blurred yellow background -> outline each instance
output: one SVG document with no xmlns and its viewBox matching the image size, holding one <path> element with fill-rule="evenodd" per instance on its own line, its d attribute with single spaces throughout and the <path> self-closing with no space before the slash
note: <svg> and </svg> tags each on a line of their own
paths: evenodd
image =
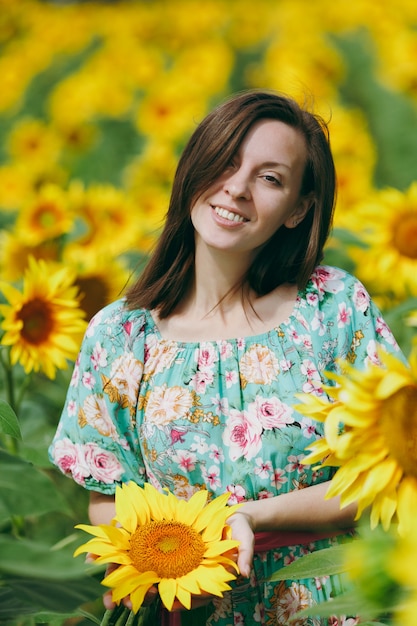
<svg viewBox="0 0 417 626">
<path fill-rule="evenodd" d="M 196 125 L 213 106 L 233 92 L 252 87 L 278 90 L 295 97 L 330 121 L 331 139 L 338 173 L 339 189 L 334 235 L 329 244 L 329 260 L 357 273 L 385 311 L 417 295 L 417 192 L 412 183 L 417 179 L 417 6 L 412 0 L 391 3 L 368 0 L 262 0 L 156 1 L 57 3 L 29 0 L 0 0 L 0 145 L 1 277 L 7 281 L 19 281 L 30 255 L 74 267 L 88 317 L 121 292 L 132 267 L 152 246 L 167 209 L 170 185 L 180 150 Z M 400 324 L 398 331 L 404 345 L 411 339 Z M 394 327 L 400 314 L 395 308 Z"/>
</svg>

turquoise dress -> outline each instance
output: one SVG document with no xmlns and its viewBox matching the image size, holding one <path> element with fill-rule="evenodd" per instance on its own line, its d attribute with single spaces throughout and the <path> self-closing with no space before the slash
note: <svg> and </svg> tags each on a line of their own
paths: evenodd
<svg viewBox="0 0 417 626">
<path fill-rule="evenodd" d="M 301 403 L 294 395 L 301 393 L 323 395 L 328 372 L 338 370 L 337 359 L 346 359 L 359 368 L 376 361 L 379 346 L 392 353 L 400 352 L 396 341 L 362 284 L 343 270 L 327 266 L 318 266 L 304 291 L 299 293 L 291 315 L 276 328 L 258 335 L 217 341 L 185 342 L 163 339 L 148 310 L 128 310 L 122 298 L 99 312 L 89 324 L 74 370 L 62 416 L 50 449 L 51 461 L 85 488 L 112 495 L 117 484 L 132 480 L 140 484 L 147 480 L 159 489 L 166 487 L 179 497 L 188 499 L 196 490 L 207 489 L 216 496 L 228 491 L 231 503 L 267 498 L 328 480 L 334 472 L 331 467 L 318 470 L 302 463 L 306 446 L 322 435 L 322 425 L 303 415 L 293 407 Z M 344 535 L 301 545 L 286 546 L 256 554 L 250 579 L 239 579 L 222 599 L 216 599 L 207 611 L 206 624 L 222 626 L 285 625 L 294 612 L 341 592 L 338 577 L 273 583 L 267 581 L 272 572 L 306 553 L 329 546 L 344 539 Z M 324 624 L 353 626 L 357 620 L 310 618 L 294 622 L 295 626 Z"/>
</svg>

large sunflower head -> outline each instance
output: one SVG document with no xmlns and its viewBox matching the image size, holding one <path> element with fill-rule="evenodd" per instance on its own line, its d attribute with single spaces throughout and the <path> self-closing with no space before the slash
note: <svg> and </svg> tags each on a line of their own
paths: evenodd
<svg viewBox="0 0 417 626">
<path fill-rule="evenodd" d="M 11 346 L 10 353 L 12 366 L 19 362 L 27 373 L 34 371 L 42 371 L 51 379 L 55 377 L 56 369 L 66 369 L 68 360 L 72 360 L 76 357 L 81 339 L 86 327 L 84 313 L 79 305 L 77 288 L 72 284 L 76 275 L 70 270 L 57 264 L 31 258 L 24 275 L 22 291 L 6 282 L 0 283 L 0 290 L 9 303 L 0 305 L 0 313 L 3 317 L 0 327 L 4 332 L 0 342 L 4 345 Z"/>
<path fill-rule="evenodd" d="M 395 356 L 380 353 L 381 364 L 372 364 L 362 373 L 347 363 L 341 375 L 332 375 L 337 385 L 326 389 L 332 402 L 307 402 L 299 410 L 324 422 L 325 437 L 307 447 L 313 453 L 304 459 L 304 463 L 311 464 L 323 459 L 325 464 L 339 466 L 330 484 L 327 497 L 341 496 L 341 507 L 356 501 L 358 505 L 358 519 L 366 508 L 371 507 L 371 525 L 373 529 L 380 521 L 386 530 L 394 518 L 398 523 L 399 533 L 407 533 L 417 515 L 417 361 L 410 358 L 410 368 Z"/>
<path fill-rule="evenodd" d="M 355 233 L 361 237 L 365 246 L 351 247 L 349 252 L 356 264 L 356 273 L 361 280 L 372 287 L 373 293 L 380 294 L 386 293 L 400 300 L 417 293 L 416 269 L 417 265 L 417 183 L 415 182 L 404 192 L 391 188 L 380 190 L 371 195 L 362 205 L 358 206 L 355 212 L 356 219 L 351 221 L 360 225 Z M 391 280 L 395 271 L 396 281 Z"/>
<path fill-rule="evenodd" d="M 236 548 L 239 542 L 228 538 L 226 520 L 240 505 L 227 506 L 228 494 L 223 494 L 207 504 L 208 492 L 204 490 L 196 492 L 189 501 L 179 500 L 171 493 L 162 494 L 148 483 L 142 488 L 132 482 L 116 488 L 116 515 L 111 525 L 90 526 L 81 524 L 76 526 L 95 536 L 77 549 L 74 556 L 84 552 L 90 552 L 98 556 L 97 563 L 117 563 L 119 567 L 104 578 L 103 584 L 113 589 L 112 598 L 118 604 L 123 597 L 130 595 L 134 613 L 138 611 L 149 588 L 157 583 L 161 600 L 168 610 L 172 609 L 176 597 L 187 610 L 191 607 L 191 594 L 197 595 L 204 591 L 221 597 L 230 587 L 227 583 L 237 577 L 224 566 L 237 570 L 237 566 L 228 553 Z"/>
</svg>

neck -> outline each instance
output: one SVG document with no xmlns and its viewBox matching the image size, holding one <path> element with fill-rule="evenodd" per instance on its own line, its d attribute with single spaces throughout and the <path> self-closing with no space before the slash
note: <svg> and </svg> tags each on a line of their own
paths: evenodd
<svg viewBox="0 0 417 626">
<path fill-rule="evenodd" d="M 249 266 L 250 259 L 242 259 L 242 254 L 232 254 L 204 246 L 198 246 L 196 250 L 194 283 L 190 293 L 189 302 L 196 310 L 206 314 L 216 307 L 225 312 L 242 303 L 242 292 L 240 288 L 241 282 Z"/>
</svg>

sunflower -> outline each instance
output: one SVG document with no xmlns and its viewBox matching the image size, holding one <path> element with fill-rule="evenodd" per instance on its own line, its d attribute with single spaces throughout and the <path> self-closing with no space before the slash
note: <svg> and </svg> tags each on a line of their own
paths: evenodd
<svg viewBox="0 0 417 626">
<path fill-rule="evenodd" d="M 71 242 L 71 247 L 73 251 L 77 250 L 78 257 L 82 258 L 87 254 L 105 254 L 107 258 L 126 252 L 135 240 L 138 229 L 138 214 L 136 205 L 132 198 L 122 190 L 110 185 L 94 184 L 86 188 L 84 184 L 74 180 L 68 188 L 68 202 L 69 210 L 79 221 L 79 231 L 76 236 Z"/>
<path fill-rule="evenodd" d="M 75 359 L 81 339 L 86 327 L 86 323 L 83 318 L 84 314 L 79 305 L 77 288 L 73 286 L 74 274 L 68 268 L 42 260 L 36 261 L 32 256 L 24 275 L 22 292 L 7 282 L 0 283 L 0 290 L 9 303 L 0 305 L 0 314 L 4 315 L 0 326 L 5 332 L 1 340 L 2 345 L 11 346 L 10 354 L 11 364 L 15 365 L 18 361 L 27 373 L 41 370 L 51 379 L 55 378 L 56 369 L 66 369 L 68 359 Z"/>
<path fill-rule="evenodd" d="M 41 120 L 27 117 L 18 120 L 12 128 L 6 143 L 9 154 L 12 159 L 24 162 L 29 169 L 35 170 L 39 167 L 43 167 L 43 162 L 53 162 L 59 159 L 61 148 L 60 139 L 54 129 Z"/>
<path fill-rule="evenodd" d="M 116 515 L 110 525 L 89 526 L 81 524 L 76 527 L 96 536 L 75 550 L 74 557 L 85 551 L 97 555 L 97 563 L 117 563 L 119 567 L 103 579 L 102 584 L 112 588 L 113 601 L 119 603 L 125 596 L 130 596 L 134 614 L 138 611 L 150 586 L 157 584 L 161 601 L 168 610 L 172 609 L 175 598 L 187 609 L 191 609 L 191 596 L 204 592 L 221 597 L 230 587 L 227 583 L 237 577 L 224 567 L 238 568 L 228 553 L 238 546 L 239 542 L 228 538 L 227 519 L 240 505 L 226 506 L 230 494 L 224 494 L 207 503 L 208 493 L 205 489 L 197 492 L 188 501 L 178 500 L 172 493 L 162 494 L 148 483 L 142 488 L 132 482 L 117 487 L 115 499 Z"/>
<path fill-rule="evenodd" d="M 318 398 L 299 396 L 305 404 L 299 407 L 303 413 L 324 422 L 324 438 L 308 446 L 311 453 L 302 462 L 309 465 L 323 460 L 322 466 L 339 466 L 330 484 L 325 498 L 340 496 L 342 508 L 356 501 L 358 505 L 357 520 L 367 507 L 371 508 L 370 517 L 371 527 L 375 528 L 380 521 L 386 531 L 395 517 L 398 524 L 398 529 L 401 534 L 407 533 L 417 515 L 417 359 L 416 354 L 410 356 L 410 368 L 392 354 L 380 353 L 380 365 L 373 364 L 365 371 L 358 371 L 349 364 L 345 365 L 342 374 L 328 374 L 338 386 L 326 386 L 326 392 L 333 402 L 327 402 Z"/>
<path fill-rule="evenodd" d="M 416 570 L 417 548 L 417 521 L 414 519 L 414 527 L 412 532 L 403 537 L 397 537 L 395 547 L 391 554 L 387 564 L 387 570 L 396 583 L 401 586 L 403 596 L 396 606 L 394 612 L 394 626 L 401 626 L 404 624 L 414 624 L 417 613 L 417 574 Z"/>
<path fill-rule="evenodd" d="M 95 313 L 112 301 L 120 297 L 129 279 L 129 271 L 121 258 L 107 258 L 99 254 L 84 254 L 80 260 L 79 249 L 68 244 L 64 249 L 63 262 L 68 266 L 73 267 L 76 273 L 74 284 L 78 287 L 80 307 L 85 311 L 87 321 L 91 319 Z"/>
<path fill-rule="evenodd" d="M 413 182 L 405 192 L 392 188 L 383 189 L 375 192 L 362 204 L 357 206 L 355 210 L 355 219 L 350 221 L 359 225 L 354 234 L 359 235 L 365 246 L 351 247 L 349 253 L 356 265 L 356 272 L 359 278 L 372 289 L 373 294 L 386 294 L 399 300 L 403 300 L 411 295 L 416 296 L 417 289 L 417 182 Z M 396 279 L 392 280 L 394 272 Z"/>
<path fill-rule="evenodd" d="M 18 215 L 15 226 L 16 232 L 31 245 L 39 245 L 46 240 L 50 240 L 58 237 L 63 234 L 70 232 L 73 226 L 73 217 L 68 208 L 66 193 L 59 185 L 48 183 L 42 186 L 33 196 L 24 203 Z"/>
</svg>

